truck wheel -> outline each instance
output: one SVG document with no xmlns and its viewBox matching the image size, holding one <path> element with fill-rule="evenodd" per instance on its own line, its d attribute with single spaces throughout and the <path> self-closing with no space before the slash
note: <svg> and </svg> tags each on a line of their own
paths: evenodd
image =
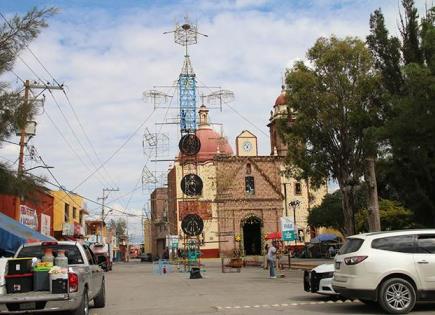
<svg viewBox="0 0 435 315">
<path fill-rule="evenodd" d="M 101 288 L 98 294 L 94 299 L 94 306 L 97 308 L 101 308 L 105 307 L 106 298 L 105 297 L 105 280 L 103 279 L 101 286 Z"/>
<path fill-rule="evenodd" d="M 394 314 L 406 314 L 410 312 L 414 308 L 416 301 L 416 293 L 413 285 L 406 280 L 401 278 L 393 278 L 385 281 L 381 286 L 379 292 L 379 296 L 378 300 L 380 305 L 387 313 Z"/>
<path fill-rule="evenodd" d="M 75 310 L 71 312 L 71 315 L 89 315 L 89 300 L 87 290 L 85 287 L 82 299 L 79 307 Z"/>
</svg>

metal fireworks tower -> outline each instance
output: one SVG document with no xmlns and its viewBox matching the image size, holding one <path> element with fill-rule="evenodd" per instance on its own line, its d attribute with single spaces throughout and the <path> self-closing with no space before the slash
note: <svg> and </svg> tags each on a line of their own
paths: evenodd
<svg viewBox="0 0 435 315">
<path fill-rule="evenodd" d="M 196 123 L 196 97 L 197 95 L 196 90 L 197 86 L 196 76 L 193 69 L 188 51 L 188 46 L 197 44 L 198 40 L 198 35 L 207 36 L 198 32 L 197 26 L 190 23 L 186 17 L 183 25 L 177 24 L 175 30 L 163 34 L 174 33 L 174 42 L 184 47 L 185 47 L 184 63 L 178 79 L 179 99 L 179 106 L 180 110 L 179 114 L 180 120 L 180 129 L 182 135 L 191 134 L 195 132 L 197 124 Z"/>
</svg>

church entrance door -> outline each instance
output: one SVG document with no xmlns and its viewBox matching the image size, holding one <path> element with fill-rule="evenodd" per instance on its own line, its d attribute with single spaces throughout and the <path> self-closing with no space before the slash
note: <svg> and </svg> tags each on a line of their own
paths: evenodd
<svg viewBox="0 0 435 315">
<path fill-rule="evenodd" d="M 244 247 L 245 255 L 261 255 L 261 230 L 262 224 L 261 219 L 255 216 L 253 216 L 246 219 L 242 222 L 243 234 L 243 243 Z"/>
</svg>

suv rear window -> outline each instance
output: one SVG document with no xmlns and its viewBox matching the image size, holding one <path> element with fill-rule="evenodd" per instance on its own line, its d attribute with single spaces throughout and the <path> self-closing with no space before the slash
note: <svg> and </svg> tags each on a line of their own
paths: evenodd
<svg viewBox="0 0 435 315">
<path fill-rule="evenodd" d="M 53 256 L 56 257 L 58 250 L 65 250 L 65 255 L 68 259 L 68 264 L 83 264 L 84 262 L 81 254 L 77 246 L 73 245 L 50 245 L 44 246 L 31 246 L 23 247 L 19 253 L 18 252 L 17 258 L 31 257 L 35 257 L 41 260 L 44 253 L 45 248 L 51 248 L 53 251 Z"/>
<path fill-rule="evenodd" d="M 379 238 L 372 241 L 371 248 L 377 249 L 396 252 L 409 253 L 416 253 L 415 239 L 415 235 L 402 235 L 400 236 L 395 236 Z"/>
<path fill-rule="evenodd" d="M 362 245 L 364 241 L 363 239 L 355 238 L 348 238 L 343 246 L 340 248 L 339 253 L 340 254 L 346 254 L 358 251 Z"/>
</svg>

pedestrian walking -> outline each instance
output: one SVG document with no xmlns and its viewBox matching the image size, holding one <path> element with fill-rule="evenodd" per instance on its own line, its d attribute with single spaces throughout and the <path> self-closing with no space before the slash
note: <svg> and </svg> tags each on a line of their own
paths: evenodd
<svg viewBox="0 0 435 315">
<path fill-rule="evenodd" d="M 275 258 L 277 250 L 275 246 L 276 246 L 276 244 L 274 240 L 268 250 L 268 259 L 270 275 L 270 278 L 276 278 L 275 267 Z"/>
<path fill-rule="evenodd" d="M 264 250 L 264 258 L 263 267 L 264 269 L 268 269 L 268 253 L 269 245 L 267 242 L 264 248 L 265 252 Z"/>
</svg>

